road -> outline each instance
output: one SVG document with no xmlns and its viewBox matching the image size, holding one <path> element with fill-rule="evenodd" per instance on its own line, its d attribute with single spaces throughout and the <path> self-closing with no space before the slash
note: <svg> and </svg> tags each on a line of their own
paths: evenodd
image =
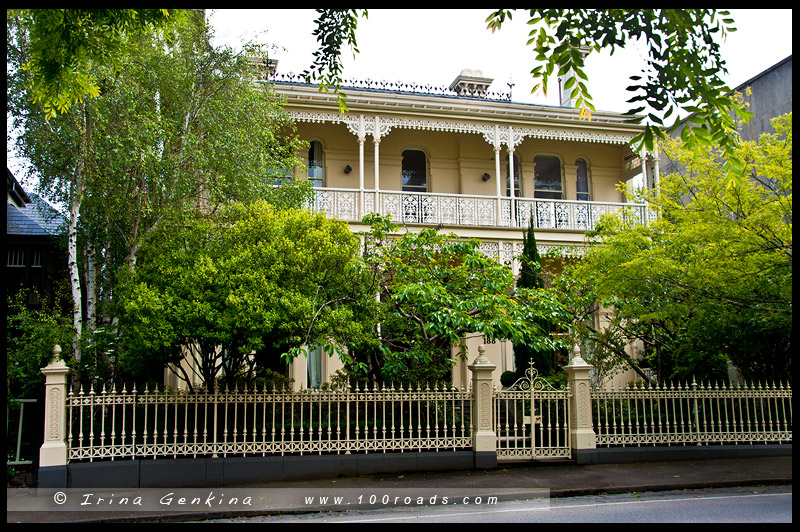
<svg viewBox="0 0 800 532">
<path fill-rule="evenodd" d="M 564 523 L 596 522 L 657 523 L 665 522 L 674 523 L 680 522 L 703 523 L 744 522 L 769 523 L 792 522 L 792 486 L 769 486 L 671 491 L 557 498 L 541 501 L 502 501 L 492 504 L 487 501 L 480 505 L 470 504 L 457 504 L 361 510 L 209 520 L 205 522 L 275 522 L 400 523 L 417 522 L 421 523 L 494 522 L 516 523 L 529 522 Z"/>
</svg>

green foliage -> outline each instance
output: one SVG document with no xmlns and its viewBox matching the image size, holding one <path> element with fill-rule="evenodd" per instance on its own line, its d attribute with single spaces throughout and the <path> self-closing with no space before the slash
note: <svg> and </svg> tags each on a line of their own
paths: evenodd
<svg viewBox="0 0 800 532">
<path fill-rule="evenodd" d="M 517 380 L 520 376 L 514 371 L 506 371 L 501 374 L 500 379 L 501 384 L 507 387 L 513 385 Z"/>
<path fill-rule="evenodd" d="M 517 288 L 543 289 L 545 285 L 541 262 L 535 238 L 533 212 L 531 212 L 529 227 L 523 234 L 523 250 L 520 257 L 521 265 L 519 277 L 517 281 Z M 550 376 L 554 371 L 554 359 L 555 353 L 553 349 L 545 349 L 530 347 L 522 343 L 514 344 L 514 356 L 516 373 L 518 377 L 523 376 L 529 367 L 529 363 L 532 359 L 535 367 L 541 376 Z M 549 335 L 553 328 L 548 320 L 542 319 L 537 324 L 543 334 Z"/>
<path fill-rule="evenodd" d="M 706 149 L 701 157 L 675 142 L 664 144 L 665 151 L 684 165 L 683 173 L 661 177 L 660 192 L 646 198 L 660 216 L 646 226 L 610 216 L 600 224 L 587 257 L 572 270 L 571 280 L 613 313 L 612 328 L 627 341 L 639 340 L 644 343 L 646 357 L 661 379 L 724 377 L 726 361 L 731 359 L 747 379 L 786 379 L 791 377 L 792 272 L 792 235 L 791 114 L 772 120 L 777 134 L 762 136 L 757 143 L 745 141 L 737 151 L 749 178 L 739 183 L 729 182 L 715 152 Z"/>
<path fill-rule="evenodd" d="M 411 380 L 434 382 L 449 381 L 453 347 L 460 345 L 460 358 L 467 358 L 466 346 L 460 339 L 474 335 L 482 336 L 489 340 L 508 340 L 542 349 L 553 349 L 557 344 L 541 328 L 542 317 L 557 323 L 564 318 L 563 310 L 543 289 L 515 287 L 511 269 L 480 253 L 477 240 L 461 240 L 454 234 L 441 234 L 432 229 L 404 233 L 392 240 L 387 239 L 386 224 L 376 218 L 372 240 L 368 243 L 366 260 L 379 279 L 381 288 L 381 312 L 380 319 L 383 348 L 383 374 L 386 381 Z"/>
<path fill-rule="evenodd" d="M 345 345 L 359 340 L 364 333 L 353 307 L 372 301 L 363 288 L 367 275 L 358 259 L 359 241 L 344 222 L 329 220 L 322 215 L 299 209 L 277 209 L 263 201 L 248 205 L 230 204 L 209 217 L 185 218 L 181 224 L 155 231 L 144 247 L 136 271 L 123 288 L 125 364 L 127 368 L 174 362 L 187 355 L 197 360 L 203 382 L 212 383 L 220 373 L 233 382 L 243 374 L 252 379 L 256 367 L 271 368 L 282 356 L 297 356 L 302 345 Z"/>
<path fill-rule="evenodd" d="M 52 305 L 45 303 L 38 309 L 32 309 L 27 305 L 28 295 L 26 291 L 22 291 L 7 300 L 7 395 L 11 397 L 29 397 L 42 391 L 44 384 L 44 376 L 40 370 L 49 364 L 53 355 L 53 348 L 56 344 L 62 347 L 62 357 L 69 365 L 73 365 L 70 349 L 73 335 L 70 316 L 62 311 L 63 300 L 66 296 L 60 292 Z"/>
<path fill-rule="evenodd" d="M 150 9 L 16 9 L 7 11 L 7 19 L 25 27 L 30 37 L 31 46 L 23 68 L 31 73 L 29 89 L 33 103 L 41 104 L 48 119 L 56 116 L 56 111 L 64 113 L 76 102 L 81 101 L 87 96 L 96 98 L 101 92 L 101 85 L 93 70 L 99 65 L 119 70 L 122 66 L 127 37 L 140 38 L 158 29 L 169 29 L 186 16 L 180 10 Z"/>
<path fill-rule="evenodd" d="M 139 247 L 161 225 L 174 226 L 200 209 L 212 212 L 228 201 L 252 202 L 263 198 L 283 207 L 306 205 L 312 193 L 308 185 L 288 184 L 275 188 L 273 178 L 286 176 L 285 169 L 302 163 L 296 156 L 305 144 L 294 135 L 294 126 L 268 85 L 255 83 L 248 57 L 265 55 L 260 48 L 247 45 L 241 54 L 228 47 L 210 46 L 210 30 L 195 16 L 175 16 L 169 32 L 122 30 L 106 18 L 134 16 L 119 10 L 63 13 L 53 10 L 46 13 L 15 12 L 9 19 L 7 61 L 9 65 L 8 112 L 18 136 L 19 153 L 30 161 L 40 194 L 53 202 L 73 207 L 78 236 L 69 238 L 79 272 L 73 277 L 73 305 L 80 310 L 81 294 L 97 313 L 77 313 L 92 321 L 84 324 L 93 377 L 113 376 L 114 346 L 105 344 L 116 342 L 118 318 L 123 310 L 117 297 L 117 284 L 136 267 Z M 97 97 L 82 100 L 52 115 L 31 100 L 36 96 L 35 72 L 26 67 L 42 42 L 32 34 L 39 16 L 46 17 L 54 32 L 71 31 L 72 17 L 78 17 L 82 28 L 76 38 L 106 31 L 113 32 L 113 61 L 89 59 L 81 64 L 81 74 L 96 80 L 100 90 Z M 181 355 L 177 351 L 154 352 L 157 362 L 136 367 L 137 374 L 149 373 Z M 140 292 L 141 304 L 152 303 L 153 293 Z M 158 342 L 171 333 L 161 329 L 151 341 Z M 106 29 L 94 27 L 94 23 L 111 25 Z M 96 325 L 104 325 L 99 333 L 92 332 Z M 92 51 L 107 54 L 110 47 Z M 104 47 L 107 42 L 91 37 Z"/>
<path fill-rule="evenodd" d="M 735 151 L 738 141 L 735 118 L 748 120 L 752 113 L 730 96 L 731 91 L 721 78 L 727 71 L 721 55 L 719 40 L 736 30 L 729 12 L 705 9 L 531 9 L 528 24 L 532 27 L 528 44 L 533 47 L 536 61 L 542 63 L 531 71 L 533 78 L 541 81 L 532 91 L 546 91 L 550 76 L 574 72 L 575 76 L 568 81 L 564 88 L 571 89 L 581 118 L 589 118 L 594 108 L 585 82 L 589 79 L 584 71 L 585 54 L 602 50 L 614 51 L 636 40 L 646 44 L 648 57 L 640 75 L 631 76 L 631 84 L 627 89 L 635 94 L 627 101 L 634 106 L 626 112 L 634 123 L 645 123 L 644 131 L 632 141 L 634 152 L 644 148 L 653 153 L 657 140 L 666 140 L 669 132 L 664 129 L 666 120 L 674 115 L 672 131 L 676 131 L 681 121 L 677 109 L 692 112 L 691 123 L 701 127 L 684 128 L 681 136 L 686 146 L 692 149 L 713 146 L 721 148 L 726 156 L 725 169 L 740 177 L 742 171 L 742 161 Z M 500 29 L 506 17 L 513 18 L 510 10 L 497 10 L 485 20 L 492 31 Z"/>
<path fill-rule="evenodd" d="M 358 51 L 355 33 L 358 22 L 358 9 L 317 9 L 319 15 L 315 22 L 318 26 L 313 33 L 320 44 L 320 48 L 313 54 L 314 60 L 312 65 L 303 74 L 307 82 L 318 81 L 320 91 L 327 92 L 332 88 L 336 94 L 341 112 L 347 112 L 346 95 L 341 90 L 341 82 L 342 68 L 340 55 L 343 44 L 349 45 L 355 55 Z M 368 15 L 367 10 L 362 10 L 362 16 L 367 19 Z"/>
</svg>

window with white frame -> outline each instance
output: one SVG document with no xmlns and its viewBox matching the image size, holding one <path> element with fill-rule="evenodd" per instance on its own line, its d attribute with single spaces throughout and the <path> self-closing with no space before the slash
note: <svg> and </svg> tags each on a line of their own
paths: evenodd
<svg viewBox="0 0 800 532">
<path fill-rule="evenodd" d="M 318 141 L 311 141 L 308 154 L 308 178 L 312 183 L 314 187 L 320 187 L 324 186 L 324 169 L 322 144 Z"/>
<path fill-rule="evenodd" d="M 425 153 L 420 150 L 406 150 L 402 152 L 402 190 L 406 192 L 427 192 L 427 162 Z"/>
<path fill-rule="evenodd" d="M 560 158 L 553 156 L 549 156 L 542 155 L 534 157 L 534 197 L 545 199 L 563 199 L 562 175 Z"/>
<path fill-rule="evenodd" d="M 518 198 L 521 197 L 520 182 L 521 170 L 519 160 L 516 154 L 513 155 L 514 177 L 514 197 Z M 510 169 L 509 158 L 507 155 L 506 160 L 506 196 L 511 197 L 510 180 Z"/>
<path fill-rule="evenodd" d="M 25 267 L 25 254 L 23 249 L 13 248 L 9 248 L 7 251 L 7 267 Z"/>
<path fill-rule="evenodd" d="M 582 158 L 578 158 L 575 163 L 577 169 L 576 176 L 576 182 L 577 200 L 582 201 L 590 201 L 591 197 L 590 192 L 588 163 Z"/>
</svg>

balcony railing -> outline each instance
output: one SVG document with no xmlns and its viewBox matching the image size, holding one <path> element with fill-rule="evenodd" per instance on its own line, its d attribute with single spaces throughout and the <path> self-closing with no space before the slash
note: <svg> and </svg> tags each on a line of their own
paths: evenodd
<svg viewBox="0 0 800 532">
<path fill-rule="evenodd" d="M 528 227 L 532 214 L 534 227 L 544 229 L 558 229 L 582 231 L 593 230 L 601 215 L 610 213 L 632 218 L 639 223 L 647 223 L 647 212 L 645 204 L 594 202 L 524 198 L 515 198 L 488 196 L 440 194 L 348 189 L 318 188 L 315 192 L 314 209 L 345 221 L 359 222 L 365 214 L 376 212 L 391 216 L 393 221 L 411 224 L 447 225 L 493 227 Z"/>
</svg>

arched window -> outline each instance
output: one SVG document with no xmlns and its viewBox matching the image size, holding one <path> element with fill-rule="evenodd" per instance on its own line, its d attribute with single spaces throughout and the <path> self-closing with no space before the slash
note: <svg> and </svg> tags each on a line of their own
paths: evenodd
<svg viewBox="0 0 800 532">
<path fill-rule="evenodd" d="M 534 159 L 534 197 L 545 199 L 563 199 L 563 194 L 560 159 L 553 156 L 536 156 Z"/>
<path fill-rule="evenodd" d="M 584 159 L 580 158 L 575 161 L 577 169 L 576 182 L 577 200 L 582 201 L 590 201 L 589 177 L 588 170 L 588 164 Z"/>
<path fill-rule="evenodd" d="M 324 187 L 323 154 L 322 144 L 318 141 L 311 141 L 308 154 L 308 179 L 312 182 L 314 187 Z"/>
<path fill-rule="evenodd" d="M 521 195 L 520 190 L 520 180 L 521 172 L 519 160 L 516 154 L 513 155 L 514 175 L 514 197 L 518 199 Z M 507 155 L 506 160 L 506 196 L 511 197 L 510 182 L 510 169 L 509 158 Z"/>
<path fill-rule="evenodd" d="M 427 192 L 427 169 L 426 156 L 424 152 L 419 150 L 406 150 L 402 152 L 402 190 L 408 192 Z"/>
</svg>

